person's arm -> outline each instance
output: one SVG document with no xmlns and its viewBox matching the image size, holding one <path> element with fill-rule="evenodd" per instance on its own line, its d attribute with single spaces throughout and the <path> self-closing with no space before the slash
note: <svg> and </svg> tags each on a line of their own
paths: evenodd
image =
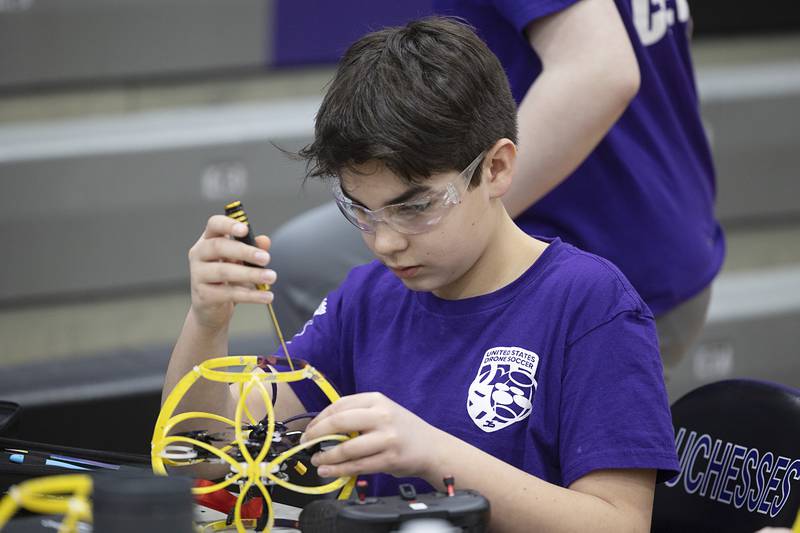
<svg viewBox="0 0 800 533">
<path fill-rule="evenodd" d="M 304 439 L 312 439 L 325 434 L 359 431 L 358 437 L 315 455 L 312 460 L 321 476 L 334 477 L 383 472 L 398 476 L 420 477 L 443 491 L 443 477 L 454 476 L 457 486 L 477 490 L 491 501 L 491 531 L 508 533 L 542 531 L 645 532 L 649 530 L 656 471 L 650 469 L 596 470 L 576 480 L 567 488 L 556 486 L 508 464 L 453 436 L 432 426 L 380 393 L 363 393 L 345 397 L 327 408 L 308 425 Z"/>
<path fill-rule="evenodd" d="M 523 532 L 570 532 L 581 531 L 604 532 L 648 532 L 650 527 L 656 472 L 648 469 L 602 470 L 594 471 L 573 482 L 568 488 L 553 485 L 514 467 L 446 433 L 442 437 L 445 442 L 440 447 L 431 442 L 430 449 L 437 452 L 425 479 L 443 491 L 442 477 L 454 475 L 457 486 L 475 488 L 491 502 L 491 531 L 508 533 Z"/>
<path fill-rule="evenodd" d="M 627 33 L 613 0 L 580 0 L 568 8 L 532 22 L 526 30 L 529 42 L 541 60 L 543 69 L 526 94 L 518 109 L 519 137 L 519 154 L 514 182 L 503 199 L 510 216 L 516 217 L 563 181 L 586 158 L 621 115 L 638 90 L 640 82 L 638 64 Z"/>
</svg>

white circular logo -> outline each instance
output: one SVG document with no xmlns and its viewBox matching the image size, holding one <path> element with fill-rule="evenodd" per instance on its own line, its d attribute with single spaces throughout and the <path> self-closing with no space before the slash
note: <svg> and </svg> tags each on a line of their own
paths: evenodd
<svg viewBox="0 0 800 533">
<path fill-rule="evenodd" d="M 531 414 L 533 397 L 537 384 L 535 377 L 539 356 L 533 352 L 517 347 L 495 347 L 486 351 L 476 376 L 469 388 L 467 403 L 468 414 L 475 424 L 485 432 L 493 432 L 526 418 Z"/>
</svg>

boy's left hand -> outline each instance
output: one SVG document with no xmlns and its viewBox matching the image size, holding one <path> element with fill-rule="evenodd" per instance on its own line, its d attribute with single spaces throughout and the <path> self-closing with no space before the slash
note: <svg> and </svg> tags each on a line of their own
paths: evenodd
<svg viewBox="0 0 800 533">
<path fill-rule="evenodd" d="M 381 472 L 400 477 L 410 476 L 426 478 L 436 460 L 431 453 L 443 449 L 439 443 L 448 435 L 427 423 L 417 416 L 380 393 L 374 392 L 346 396 L 331 404 L 309 423 L 304 434 L 303 442 L 329 434 L 357 432 L 361 435 L 312 456 L 312 464 L 318 466 L 318 474 L 323 477 L 338 477 Z"/>
</svg>

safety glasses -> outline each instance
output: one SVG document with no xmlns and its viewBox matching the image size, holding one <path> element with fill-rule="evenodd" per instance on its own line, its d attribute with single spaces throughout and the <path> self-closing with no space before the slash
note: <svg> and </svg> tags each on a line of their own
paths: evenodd
<svg viewBox="0 0 800 533">
<path fill-rule="evenodd" d="M 395 231 L 405 234 L 418 234 L 426 232 L 442 220 L 452 207 L 461 203 L 462 197 L 471 182 L 476 169 L 484 158 L 485 150 L 475 158 L 456 178 L 441 189 L 428 192 L 410 201 L 385 206 L 376 210 L 372 210 L 355 203 L 344 194 L 339 178 L 335 179 L 332 186 L 332 193 L 340 210 L 348 221 L 362 231 L 374 234 L 378 223 L 385 223 Z"/>
</svg>

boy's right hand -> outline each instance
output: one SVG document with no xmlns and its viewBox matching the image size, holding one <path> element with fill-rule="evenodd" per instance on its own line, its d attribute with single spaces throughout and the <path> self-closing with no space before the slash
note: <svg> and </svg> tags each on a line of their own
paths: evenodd
<svg viewBox="0 0 800 533">
<path fill-rule="evenodd" d="M 243 262 L 261 266 L 266 266 L 271 258 L 267 252 L 271 242 L 267 236 L 256 236 L 257 247 L 247 245 L 232 238 L 245 236 L 248 231 L 247 226 L 224 215 L 213 215 L 208 221 L 204 232 L 190 250 L 189 255 L 192 306 L 191 311 L 200 326 L 214 330 L 226 327 L 231 318 L 236 303 L 253 303 L 266 304 L 272 302 L 273 292 L 257 290 L 256 284 L 274 284 L 277 274 L 272 270 L 246 265 Z"/>
</svg>

